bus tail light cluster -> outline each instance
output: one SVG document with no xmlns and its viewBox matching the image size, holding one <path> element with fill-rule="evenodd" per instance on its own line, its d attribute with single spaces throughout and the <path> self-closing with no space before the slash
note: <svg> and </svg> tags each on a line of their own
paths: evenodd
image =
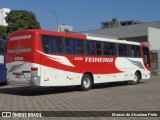
<svg viewBox="0 0 160 120">
<path fill-rule="evenodd" d="M 38 75 L 38 68 L 36 67 L 32 67 L 31 70 L 31 77 L 37 77 Z"/>
</svg>

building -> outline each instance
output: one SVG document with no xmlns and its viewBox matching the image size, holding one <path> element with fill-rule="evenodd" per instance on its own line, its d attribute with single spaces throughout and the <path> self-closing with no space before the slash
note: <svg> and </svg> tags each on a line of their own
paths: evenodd
<svg viewBox="0 0 160 120">
<path fill-rule="evenodd" d="M 117 19 L 115 18 L 113 18 L 112 21 L 109 21 L 101 22 L 101 29 L 110 28 L 124 26 L 133 25 L 137 24 L 141 24 L 143 22 L 133 20 L 121 21 L 117 21 Z"/>
<path fill-rule="evenodd" d="M 73 31 L 73 27 L 68 25 L 62 24 L 63 25 L 58 25 L 58 32 L 72 32 Z"/>
<path fill-rule="evenodd" d="M 7 26 L 8 25 L 5 20 L 5 18 L 10 11 L 11 10 L 7 8 L 3 8 L 1 9 L 0 10 L 0 25 L 5 26 Z"/>
<path fill-rule="evenodd" d="M 113 36 L 117 38 L 122 40 L 124 39 L 130 41 L 141 42 L 148 45 L 150 47 L 151 53 L 151 60 L 152 72 L 158 74 L 158 70 L 160 75 L 160 21 L 152 22 L 146 22 L 148 23 L 131 20 L 127 21 L 121 21 L 119 22 L 115 20 L 114 21 L 104 22 L 102 22 L 102 26 L 101 29 L 94 30 L 84 31 L 81 33 L 98 34 L 109 36 Z M 117 25 L 107 25 L 111 23 L 112 22 Z"/>
</svg>

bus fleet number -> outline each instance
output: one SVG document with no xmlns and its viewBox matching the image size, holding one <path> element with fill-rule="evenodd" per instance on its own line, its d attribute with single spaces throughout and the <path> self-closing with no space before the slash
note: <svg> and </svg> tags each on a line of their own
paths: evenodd
<svg viewBox="0 0 160 120">
<path fill-rule="evenodd" d="M 74 61 L 75 60 L 82 61 L 83 59 L 83 57 L 75 57 Z"/>
</svg>

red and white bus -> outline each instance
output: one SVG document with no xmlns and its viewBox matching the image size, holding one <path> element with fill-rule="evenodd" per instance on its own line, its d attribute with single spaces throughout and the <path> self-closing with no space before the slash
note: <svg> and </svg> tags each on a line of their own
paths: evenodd
<svg viewBox="0 0 160 120">
<path fill-rule="evenodd" d="M 145 45 L 140 43 L 127 41 L 123 40 L 119 40 L 111 39 L 103 37 L 99 37 L 88 35 L 84 35 L 78 34 L 57 32 L 42 30 L 22 30 L 10 34 L 8 42 L 7 59 L 7 78 L 9 83 L 13 84 L 40 86 L 71 86 L 80 85 L 83 90 L 89 90 L 93 84 L 111 82 L 128 81 L 132 84 L 137 84 L 140 79 L 149 79 L 151 74 L 150 75 L 150 71 L 149 48 Z"/>
</svg>

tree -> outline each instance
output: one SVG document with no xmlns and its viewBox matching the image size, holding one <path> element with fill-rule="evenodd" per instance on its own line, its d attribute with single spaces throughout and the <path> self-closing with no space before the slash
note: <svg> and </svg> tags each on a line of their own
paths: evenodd
<svg viewBox="0 0 160 120">
<path fill-rule="evenodd" d="M 5 26 L 1 26 L 0 24 L 0 38 L 5 39 L 7 39 L 7 31 L 6 33 L 7 29 Z"/>
<path fill-rule="evenodd" d="M 10 12 L 5 19 L 6 19 L 6 21 L 8 24 L 7 29 L 7 33 L 10 33 L 18 30 L 31 29 L 40 29 L 41 27 L 40 28 L 40 24 L 36 19 L 36 17 L 34 13 L 24 10 L 14 10 Z"/>
</svg>

